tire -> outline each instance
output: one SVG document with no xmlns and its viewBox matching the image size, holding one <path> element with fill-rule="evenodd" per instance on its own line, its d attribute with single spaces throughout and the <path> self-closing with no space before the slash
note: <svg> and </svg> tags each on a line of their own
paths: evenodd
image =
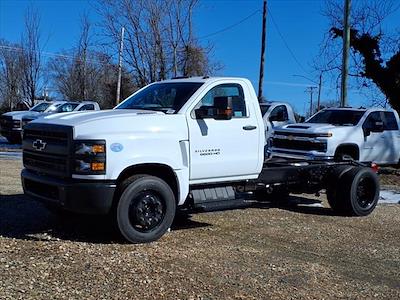
<svg viewBox="0 0 400 300">
<path fill-rule="evenodd" d="M 327 190 L 327 196 L 328 202 L 332 209 L 337 213 L 348 216 L 365 216 L 370 214 L 376 207 L 379 197 L 379 181 L 377 176 L 371 169 L 362 167 L 353 167 L 343 172 L 338 176 Z"/>
<path fill-rule="evenodd" d="M 122 192 L 120 197 L 116 206 L 116 217 L 118 228 L 123 237 L 130 242 L 135 243 L 148 243 L 157 240 L 167 232 L 173 222 L 176 210 L 176 202 L 174 194 L 169 185 L 160 178 L 148 175 L 136 175 L 129 178 L 122 183 Z"/>
</svg>

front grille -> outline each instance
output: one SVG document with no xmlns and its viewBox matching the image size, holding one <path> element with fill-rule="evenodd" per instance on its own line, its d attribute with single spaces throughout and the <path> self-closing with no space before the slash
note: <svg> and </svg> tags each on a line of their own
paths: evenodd
<svg viewBox="0 0 400 300">
<path fill-rule="evenodd" d="M 327 148 L 327 146 L 325 142 L 304 141 L 302 140 L 292 140 L 276 138 L 273 138 L 272 141 L 273 147 L 278 148 L 289 149 L 293 150 L 306 151 L 313 151 L 326 152 Z"/>
<path fill-rule="evenodd" d="M 54 132 L 46 130 L 34 130 L 26 128 L 24 131 L 24 139 L 30 139 L 34 140 L 39 139 L 44 139 L 50 143 L 54 144 L 63 145 L 67 145 L 68 143 L 68 133 L 66 132 Z"/>
<path fill-rule="evenodd" d="M 307 137 L 312 138 L 321 136 L 321 134 L 317 133 L 309 133 L 295 132 L 297 133 L 282 131 L 275 131 L 274 134 L 277 135 L 285 136 L 300 137 Z"/>
<path fill-rule="evenodd" d="M 23 151 L 23 162 L 25 168 L 41 173 L 65 178 L 71 176 L 72 131 L 72 127 L 57 125 L 51 125 L 36 123 L 29 123 L 24 128 L 22 145 Z"/>
<path fill-rule="evenodd" d="M 25 151 L 23 157 L 23 161 L 24 165 L 33 168 L 40 170 L 50 170 L 54 171 L 58 173 L 65 173 L 67 170 L 67 161 L 66 157 L 60 157 L 52 155 L 37 154 L 29 151 Z"/>
</svg>

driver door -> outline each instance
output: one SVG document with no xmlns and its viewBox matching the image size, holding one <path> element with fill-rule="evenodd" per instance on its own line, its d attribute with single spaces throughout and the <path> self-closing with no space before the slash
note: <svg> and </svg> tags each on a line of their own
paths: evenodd
<svg viewBox="0 0 400 300">
<path fill-rule="evenodd" d="M 188 118 L 190 149 L 190 180 L 203 182 L 212 179 L 229 180 L 229 178 L 256 174 L 259 161 L 260 128 L 257 128 L 257 119 L 254 112 L 249 110 L 249 104 L 246 100 L 243 88 L 240 84 L 224 84 L 218 85 L 209 90 L 196 105 Z M 212 118 L 197 118 L 195 114 L 195 109 L 214 106 L 214 98 L 219 97 L 230 97 L 236 100 L 232 103 L 233 117 L 228 120 L 219 120 Z M 249 117 L 252 112 L 252 118 Z"/>
<path fill-rule="evenodd" d="M 377 163 L 386 163 L 388 160 L 388 153 L 386 147 L 385 139 L 385 135 L 383 129 L 383 122 L 380 110 L 375 112 L 371 112 L 366 119 L 362 127 L 364 134 L 364 142 L 362 146 L 362 154 L 360 158 L 361 161 L 371 161 Z"/>
</svg>

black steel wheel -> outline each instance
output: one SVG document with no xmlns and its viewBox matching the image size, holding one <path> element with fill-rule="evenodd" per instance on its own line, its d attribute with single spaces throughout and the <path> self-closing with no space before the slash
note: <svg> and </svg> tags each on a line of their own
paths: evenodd
<svg viewBox="0 0 400 300">
<path fill-rule="evenodd" d="M 141 192 L 136 196 L 132 198 L 129 207 L 129 220 L 131 225 L 137 230 L 141 232 L 148 232 L 152 230 L 161 224 L 165 216 L 166 211 L 166 207 L 165 202 L 159 194 L 152 190 L 145 190 Z"/>
<path fill-rule="evenodd" d="M 122 185 L 123 189 L 116 208 L 117 220 L 117 224 L 120 232 L 127 240 L 133 243 L 146 243 L 154 241 L 160 238 L 170 227 L 174 218 L 176 207 L 176 203 L 174 194 L 169 185 L 163 180 L 157 177 L 146 175 L 135 175 L 125 181 Z"/>
</svg>

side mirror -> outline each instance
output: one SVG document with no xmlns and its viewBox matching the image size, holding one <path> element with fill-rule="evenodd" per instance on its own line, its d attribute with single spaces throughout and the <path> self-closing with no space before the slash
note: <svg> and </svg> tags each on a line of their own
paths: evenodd
<svg viewBox="0 0 400 300">
<path fill-rule="evenodd" d="M 304 123 L 305 121 L 305 117 L 304 116 L 300 116 L 298 120 L 298 123 Z"/>
</svg>

